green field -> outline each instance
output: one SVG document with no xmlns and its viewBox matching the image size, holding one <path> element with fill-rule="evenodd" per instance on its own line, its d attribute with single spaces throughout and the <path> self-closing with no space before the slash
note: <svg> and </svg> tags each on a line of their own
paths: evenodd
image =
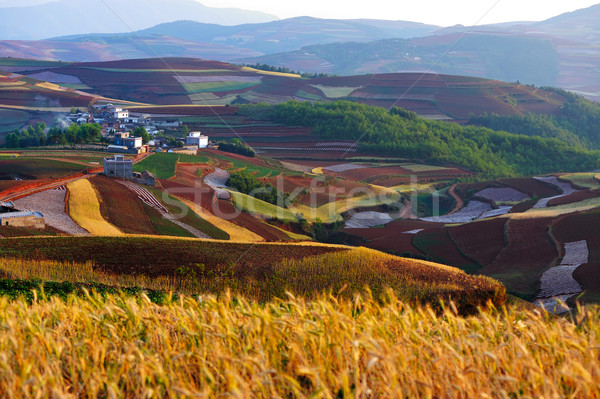
<svg viewBox="0 0 600 399">
<path fill-rule="evenodd" d="M 573 174 L 560 175 L 560 178 L 571 182 L 580 187 L 585 188 L 591 189 L 595 190 L 600 188 L 600 182 L 594 178 L 599 175 L 596 173 L 575 173 Z"/>
<path fill-rule="evenodd" d="M 283 221 L 297 221 L 296 216 L 290 210 L 283 208 L 277 206 L 255 198 L 245 194 L 230 190 L 229 191 L 232 196 L 233 202 L 238 209 L 246 211 L 252 214 L 258 214 L 268 218 L 274 218 Z"/>
<path fill-rule="evenodd" d="M 146 171 L 153 173 L 158 179 L 168 179 L 175 176 L 177 163 L 181 162 L 186 163 L 209 163 L 209 158 L 202 156 L 196 156 L 184 154 L 170 153 L 155 153 L 134 165 L 133 170 L 140 173 Z"/>
<path fill-rule="evenodd" d="M 218 82 L 187 83 L 181 85 L 190 93 L 200 93 L 230 91 L 236 91 L 241 90 L 255 86 L 260 85 L 260 82 L 250 82 L 228 81 L 220 81 Z"/>
<path fill-rule="evenodd" d="M 168 209 L 170 213 L 180 221 L 202 232 L 215 239 L 225 240 L 229 240 L 230 236 L 225 232 L 203 219 L 182 202 L 170 195 L 167 196 L 168 201 L 165 201 L 163 197 L 164 193 L 157 189 L 148 187 L 148 190 L 152 192 L 157 199 Z M 185 235 L 175 234 L 177 236 L 191 236 L 187 230 Z M 179 228 L 179 226 L 173 225 Z"/>
</svg>

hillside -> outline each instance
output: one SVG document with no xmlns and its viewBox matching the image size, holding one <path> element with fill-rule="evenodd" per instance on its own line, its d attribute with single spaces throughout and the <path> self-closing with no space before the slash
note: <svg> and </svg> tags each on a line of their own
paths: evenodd
<svg viewBox="0 0 600 399">
<path fill-rule="evenodd" d="M 225 26 L 214 19 L 205 23 L 192 22 L 188 15 L 175 22 L 171 21 L 134 32 L 123 28 L 112 34 L 81 34 L 38 41 L 12 41 L 0 42 L 0 49 L 4 55 L 17 58 L 62 59 L 83 62 L 154 57 L 195 57 L 225 61 L 264 63 L 310 72 L 351 75 L 369 73 L 409 72 L 424 71 L 553 86 L 576 92 L 590 99 L 600 100 L 599 76 L 597 69 L 588 67 L 599 63 L 597 47 L 600 40 L 597 23 L 599 8 L 594 6 L 535 23 L 525 22 L 466 27 L 458 26 L 443 28 L 403 21 L 357 20 L 328 20 L 305 17 L 270 22 Z"/>
<path fill-rule="evenodd" d="M 469 114 L 496 113 L 502 115 L 524 114 L 528 112 L 554 114 L 565 100 L 561 95 L 528 86 L 477 78 L 446 75 L 411 73 L 366 75 L 312 79 L 300 79 L 296 76 L 257 70 L 220 62 L 181 58 L 145 59 L 92 63 L 51 64 L 47 66 L 32 66 L 30 62 L 11 59 L 0 59 L 0 70 L 4 69 L 49 81 L 54 84 L 67 85 L 71 82 L 78 82 L 83 90 L 101 96 L 151 104 L 168 105 L 182 104 L 215 105 L 254 103 L 264 102 L 274 104 L 294 99 L 306 101 L 329 101 L 343 98 L 368 104 L 389 108 L 394 105 L 413 111 L 426 118 L 464 120 L 469 119 Z"/>
<path fill-rule="evenodd" d="M 256 62 L 286 67 L 302 71 L 348 75 L 364 73 L 376 73 L 410 71 L 421 71 L 433 73 L 473 76 L 512 82 L 520 81 L 524 83 L 540 85 L 555 85 L 559 74 L 558 55 L 550 39 L 488 34 L 445 34 L 416 39 L 389 39 L 366 43 L 358 43 L 354 42 L 307 46 L 288 53 L 272 54 L 250 59 L 244 59 L 245 62 Z"/>
<path fill-rule="evenodd" d="M 65 35 L 80 34 L 85 32 L 114 33 L 148 28 L 163 23 L 186 19 L 193 19 L 201 22 L 231 25 L 253 22 L 263 22 L 275 20 L 274 16 L 258 12 L 237 9 L 211 8 L 191 0 L 172 0 L 167 7 L 164 2 L 159 0 L 107 0 L 100 2 L 89 0 L 61 0 L 26 6 L 14 1 L 14 7 L 3 7 L 0 16 L 0 39 L 5 40 L 36 40 Z"/>
</svg>

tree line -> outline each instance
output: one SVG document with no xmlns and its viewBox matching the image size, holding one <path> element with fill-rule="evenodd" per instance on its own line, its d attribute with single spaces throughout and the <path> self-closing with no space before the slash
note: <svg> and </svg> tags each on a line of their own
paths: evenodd
<svg viewBox="0 0 600 399">
<path fill-rule="evenodd" d="M 565 102 L 560 107 L 555 115 L 529 113 L 525 115 L 502 116 L 494 113 L 470 116 L 469 124 L 487 127 L 494 130 L 501 130 L 524 135 L 556 138 L 569 144 L 590 149 L 600 149 L 600 104 L 588 100 L 576 94 L 559 89 L 545 87 L 544 90 L 553 92 L 565 98 Z"/>
<path fill-rule="evenodd" d="M 266 184 L 250 174 L 242 171 L 243 172 L 238 172 L 232 173 L 227 183 L 227 186 L 231 187 L 244 194 L 250 194 L 255 198 L 278 206 L 287 207 L 287 203 L 289 195 L 278 190 L 276 187 L 269 183 Z"/>
<path fill-rule="evenodd" d="M 389 111 L 383 108 L 346 101 L 338 101 L 327 103 L 316 103 L 292 101 L 270 107 L 270 119 L 275 122 L 291 126 L 311 126 L 314 133 L 324 139 L 339 140 L 359 140 L 361 151 L 408 158 L 437 165 L 453 165 L 467 169 L 485 178 L 540 174 L 564 171 L 578 171 L 594 169 L 600 167 L 600 151 L 591 151 L 578 144 L 566 142 L 556 138 L 523 135 L 493 130 L 485 127 L 472 125 L 464 126 L 450 122 L 425 120 L 406 110 L 395 108 Z"/>
</svg>

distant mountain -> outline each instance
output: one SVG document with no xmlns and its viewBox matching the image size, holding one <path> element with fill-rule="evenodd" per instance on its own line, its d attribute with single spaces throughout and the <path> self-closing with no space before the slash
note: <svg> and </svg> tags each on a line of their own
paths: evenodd
<svg viewBox="0 0 600 399">
<path fill-rule="evenodd" d="M 235 25 L 253 22 L 264 22 L 276 20 L 275 16 L 259 12 L 228 8 L 211 8 L 193 0 L 61 0 L 40 4 L 24 6 L 14 0 L 15 7 L 2 7 L 0 14 L 0 40 L 36 40 L 59 36 L 87 33 L 91 32 L 108 33 L 135 31 L 148 28 L 163 23 L 186 19 L 202 22 L 209 22 L 224 25 Z"/>
<path fill-rule="evenodd" d="M 133 33 L 125 33 L 111 39 L 117 41 L 125 37 L 151 36 L 165 36 L 171 38 L 196 42 L 228 45 L 265 54 L 295 50 L 307 45 L 340 42 L 365 42 L 387 38 L 406 38 L 426 36 L 439 29 L 439 27 L 417 23 L 401 21 L 359 20 L 340 20 L 320 19 L 309 17 L 299 17 L 288 19 L 256 24 L 246 24 L 234 26 L 200 23 L 188 20 L 165 23 Z M 56 38 L 55 40 L 70 42 L 78 42 L 95 40 L 99 37 L 105 39 L 105 35 L 76 35 Z"/>
<path fill-rule="evenodd" d="M 389 39 L 365 43 L 354 42 L 307 46 L 296 51 L 269 55 L 241 60 L 247 63 L 258 63 L 281 66 L 296 70 L 311 72 L 347 75 L 366 73 L 412 72 L 416 71 L 482 77 L 505 81 L 530 83 L 538 85 L 554 85 L 559 76 L 558 55 L 550 40 L 497 34 L 448 34 L 416 39 Z"/>
</svg>

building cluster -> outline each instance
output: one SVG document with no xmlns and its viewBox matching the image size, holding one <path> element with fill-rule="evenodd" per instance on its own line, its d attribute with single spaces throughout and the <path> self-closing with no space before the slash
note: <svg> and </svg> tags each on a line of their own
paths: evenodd
<svg viewBox="0 0 600 399">
<path fill-rule="evenodd" d="M 45 229 L 45 216 L 39 212 L 31 211 L 25 211 L 16 209 L 14 203 L 10 202 L 0 202 L 0 226 L 6 226 L 28 228 Z"/>
</svg>

